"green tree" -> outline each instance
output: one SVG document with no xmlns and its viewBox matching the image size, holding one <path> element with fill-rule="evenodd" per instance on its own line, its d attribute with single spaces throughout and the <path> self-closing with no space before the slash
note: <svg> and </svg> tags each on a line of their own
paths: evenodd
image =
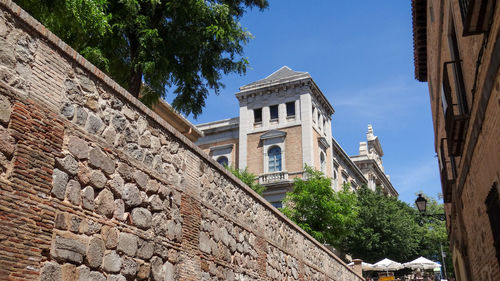
<svg viewBox="0 0 500 281">
<path fill-rule="evenodd" d="M 368 262 L 375 262 L 384 258 L 387 258 L 402 262 L 409 261 L 417 256 L 421 239 L 416 210 L 394 197 L 389 197 L 383 194 L 380 188 L 375 191 L 370 190 L 366 186 L 362 186 L 357 192 L 358 197 L 359 211 L 358 218 L 350 234 L 344 240 L 342 244 L 342 249 L 356 258 L 360 258 Z"/>
<path fill-rule="evenodd" d="M 444 204 L 438 202 L 439 197 L 435 198 L 428 196 L 422 192 L 418 192 L 427 200 L 426 214 L 420 215 L 419 219 L 420 233 L 421 240 L 420 245 L 419 255 L 423 256 L 432 260 L 442 262 L 441 251 L 441 246 L 446 256 L 445 261 L 448 277 L 454 277 L 454 271 L 451 256 L 449 249 L 448 237 L 446 229 L 446 223 L 439 215 L 444 213 Z"/>
<path fill-rule="evenodd" d="M 252 189 L 257 193 L 260 195 L 262 195 L 266 188 L 258 183 L 258 177 L 254 174 L 250 172 L 246 168 L 243 170 L 236 169 L 230 166 L 225 166 L 229 171 Z"/>
<path fill-rule="evenodd" d="M 342 191 L 335 192 L 331 186 L 331 179 L 325 176 L 320 172 L 306 165 L 305 169 L 306 179 L 295 178 L 294 183 L 294 189 L 285 196 L 283 213 L 321 243 L 326 243 L 336 247 L 339 246 L 344 237 L 349 234 L 356 219 L 358 208 L 356 202 L 356 195 L 349 190 L 349 186 L 347 184 Z"/>
<path fill-rule="evenodd" d="M 175 95 L 172 106 L 187 115 L 192 114 L 196 117 L 201 113 L 210 89 L 217 94 L 224 85 L 220 82 L 222 74 L 235 73 L 242 74 L 246 72 L 248 61 L 243 55 L 243 46 L 253 36 L 238 23 L 246 9 L 256 7 L 262 10 L 268 6 L 268 0 L 111 0 L 16 0 L 17 3 L 89 60 L 104 71 L 136 97 L 140 97 L 147 104 L 151 104 L 166 95 L 166 88 L 172 88 Z"/>
</svg>

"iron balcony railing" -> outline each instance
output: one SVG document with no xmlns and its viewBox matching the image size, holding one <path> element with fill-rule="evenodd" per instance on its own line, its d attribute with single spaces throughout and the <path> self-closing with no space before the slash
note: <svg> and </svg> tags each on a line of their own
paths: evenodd
<svg viewBox="0 0 500 281">
<path fill-rule="evenodd" d="M 439 159 L 440 173 L 442 188 L 443 192 L 444 202 L 447 203 L 451 202 L 452 198 L 452 192 L 456 177 L 456 171 L 455 158 L 452 156 L 448 158 L 445 150 L 446 144 L 446 139 L 442 137 L 440 144 L 440 148 L 438 157 Z"/>
<path fill-rule="evenodd" d="M 459 0 L 460 9 L 463 25 L 463 34 L 464 36 L 482 33 L 488 30 L 492 17 L 493 17 L 496 0 Z"/>
<path fill-rule="evenodd" d="M 465 89 L 460 61 L 452 61 L 450 62 L 445 62 L 443 68 L 443 92 L 442 103 L 444 115 L 446 135 L 447 135 L 448 151 L 450 156 L 460 156 L 462 151 L 469 118 L 469 112 L 465 93 Z M 453 78 L 454 83 L 452 88 L 450 81 L 450 75 L 449 68 L 452 68 Z"/>
</svg>

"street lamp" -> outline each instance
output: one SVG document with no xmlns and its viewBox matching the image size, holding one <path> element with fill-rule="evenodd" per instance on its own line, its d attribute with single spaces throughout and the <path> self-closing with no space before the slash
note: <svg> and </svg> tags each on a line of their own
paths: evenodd
<svg viewBox="0 0 500 281">
<path fill-rule="evenodd" d="M 417 207 L 417 208 L 421 214 L 425 214 L 426 210 L 426 208 L 427 200 L 421 195 L 423 194 L 419 194 L 417 200 L 416 198 L 415 203 Z"/>
<path fill-rule="evenodd" d="M 442 214 L 426 214 L 427 201 L 422 195 L 420 193 L 415 201 L 417 208 L 422 216 L 434 217 L 440 220 L 444 221 L 446 217 L 444 213 Z M 444 275 L 445 279 L 447 276 L 447 274 L 445 260 L 445 255 L 442 248 L 442 246 L 440 243 L 440 247 L 443 265 Z"/>
<path fill-rule="evenodd" d="M 417 208 L 422 216 L 431 217 L 433 217 L 443 221 L 447 218 L 446 217 L 444 213 L 428 214 L 426 212 L 427 205 L 427 201 L 422 195 L 420 193 L 415 201 Z"/>
</svg>

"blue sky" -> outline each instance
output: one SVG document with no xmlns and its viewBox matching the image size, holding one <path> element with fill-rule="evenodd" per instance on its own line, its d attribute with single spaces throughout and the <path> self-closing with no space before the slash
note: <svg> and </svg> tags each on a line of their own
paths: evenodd
<svg viewBox="0 0 500 281">
<path fill-rule="evenodd" d="M 262 12 L 255 9 L 244 15 L 241 22 L 255 37 L 245 48 L 245 56 L 249 59 L 251 67 L 245 76 L 233 75 L 226 76 L 222 81 L 226 86 L 217 97 L 213 92 L 209 97 L 203 113 L 197 120 L 189 119 L 195 124 L 239 116 L 238 102 L 234 95 L 241 86 L 265 77 L 285 65 L 297 71 L 308 71 L 335 109 L 332 124 L 333 135 L 350 156 L 358 153 L 359 142 L 366 139 L 367 124 L 371 123 L 381 142 L 385 154 L 383 158 L 385 170 L 403 201 L 411 203 L 416 199 L 415 193 L 421 190 L 434 197 L 441 191 L 437 162 L 433 146 L 434 142 L 427 84 L 418 82 L 414 78 L 413 50 L 410 0 L 360 1 L 320 1 L 270 0 L 270 7 Z"/>
</svg>

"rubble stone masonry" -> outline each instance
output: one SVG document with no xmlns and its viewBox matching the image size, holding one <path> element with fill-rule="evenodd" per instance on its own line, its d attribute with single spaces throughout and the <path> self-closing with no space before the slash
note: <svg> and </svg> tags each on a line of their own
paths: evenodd
<svg viewBox="0 0 500 281">
<path fill-rule="evenodd" d="M 291 222 L 268 203 L 230 174 L 193 144 L 13 3 L 7 0 L 0 0 L 0 280 L 300 280 L 320 280 L 353 281 L 362 279 L 324 247 Z"/>
</svg>

